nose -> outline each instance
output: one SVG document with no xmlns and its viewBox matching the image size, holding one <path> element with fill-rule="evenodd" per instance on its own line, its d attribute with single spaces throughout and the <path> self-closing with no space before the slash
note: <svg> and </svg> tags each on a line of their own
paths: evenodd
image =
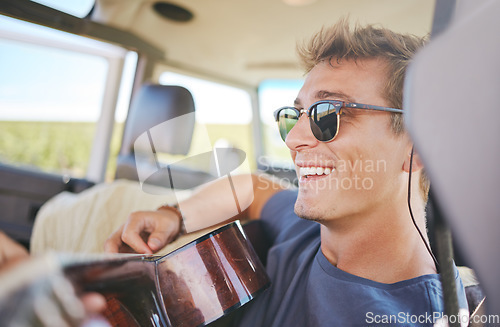
<svg viewBox="0 0 500 327">
<path fill-rule="evenodd" d="M 304 148 L 315 147 L 319 142 L 314 136 L 312 132 L 310 127 L 309 118 L 306 114 L 302 114 L 294 127 L 290 131 L 287 136 L 285 142 L 288 148 L 293 151 L 297 151 Z"/>
</svg>

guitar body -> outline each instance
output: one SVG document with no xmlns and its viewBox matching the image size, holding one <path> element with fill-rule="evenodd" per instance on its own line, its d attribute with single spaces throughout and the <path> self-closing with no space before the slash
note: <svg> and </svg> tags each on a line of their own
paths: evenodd
<svg viewBox="0 0 500 327">
<path fill-rule="evenodd" d="M 115 259 L 68 266 L 64 270 L 66 276 L 80 291 L 96 291 L 104 294 L 108 301 L 108 307 L 104 315 L 113 326 L 186 326 L 204 326 L 228 314 L 249 301 L 266 288 L 270 283 L 264 268 L 252 247 L 239 222 L 233 222 L 205 235 L 190 243 L 164 256 L 145 256 L 119 257 Z"/>
</svg>

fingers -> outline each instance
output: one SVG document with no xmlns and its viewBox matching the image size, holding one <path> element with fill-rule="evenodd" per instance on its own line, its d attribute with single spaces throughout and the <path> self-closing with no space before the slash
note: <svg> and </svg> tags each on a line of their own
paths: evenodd
<svg viewBox="0 0 500 327">
<path fill-rule="evenodd" d="M 108 238 L 105 242 L 104 247 L 105 252 L 110 253 L 131 253 L 135 252 L 137 253 L 152 254 L 153 252 L 141 237 L 142 231 L 135 226 L 138 226 L 134 223 L 131 224 L 128 222 L 123 225 Z"/>
<path fill-rule="evenodd" d="M 111 253 L 125 252 L 128 247 L 138 253 L 151 254 L 158 251 L 174 239 L 178 232 L 179 226 L 178 218 L 174 213 L 165 210 L 161 211 L 141 211 L 132 213 L 125 224 L 121 226 L 118 230 L 111 235 L 105 243 L 105 251 Z"/>
<path fill-rule="evenodd" d="M 119 253 L 120 247 L 122 244 L 121 236 L 123 231 L 124 226 L 123 224 L 120 228 L 113 233 L 111 235 L 105 242 L 104 247 L 105 252 L 110 253 Z"/>
<path fill-rule="evenodd" d="M 154 252 L 156 252 L 162 248 L 171 241 L 167 236 L 168 234 L 164 231 L 156 231 L 152 233 L 151 233 L 148 239 L 147 246 Z"/>
<path fill-rule="evenodd" d="M 82 303 L 85 309 L 87 315 L 91 315 L 101 313 L 106 307 L 106 302 L 105 297 L 98 293 L 87 293 L 81 296 L 80 295 L 80 300 Z"/>
<path fill-rule="evenodd" d="M 152 254 L 153 250 L 147 245 L 142 236 L 142 235 L 152 233 L 156 228 L 157 222 L 152 218 L 148 212 L 135 212 L 130 215 L 123 229 L 121 236 L 121 241 L 132 248 L 135 252 L 139 253 Z"/>
</svg>

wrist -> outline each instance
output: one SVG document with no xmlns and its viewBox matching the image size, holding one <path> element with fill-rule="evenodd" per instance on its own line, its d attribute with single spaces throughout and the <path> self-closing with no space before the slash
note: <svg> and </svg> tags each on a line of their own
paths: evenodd
<svg viewBox="0 0 500 327">
<path fill-rule="evenodd" d="M 180 236 L 186 234 L 186 229 L 184 221 L 184 218 L 179 208 L 178 204 L 173 204 L 175 205 L 163 205 L 158 208 L 157 207 L 157 211 L 163 210 L 173 212 L 178 217 L 179 221 L 179 225 L 178 232 L 175 238 L 177 239 Z"/>
</svg>

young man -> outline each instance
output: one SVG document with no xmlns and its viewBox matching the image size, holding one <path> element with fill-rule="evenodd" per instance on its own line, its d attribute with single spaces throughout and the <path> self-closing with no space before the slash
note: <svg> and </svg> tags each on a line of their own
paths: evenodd
<svg viewBox="0 0 500 327">
<path fill-rule="evenodd" d="M 428 186 L 418 154 L 412 155 L 412 144 L 402 125 L 401 107 L 404 73 L 410 59 L 425 41 L 414 36 L 397 34 L 385 29 L 369 26 L 352 30 L 345 19 L 329 29 L 321 30 L 299 53 L 308 75 L 293 108 L 281 108 L 275 112 L 281 134 L 290 150 L 299 178 L 299 190 L 283 190 L 280 184 L 263 176 L 252 176 L 253 188 L 247 188 L 248 207 L 240 216 L 262 219 L 274 243 L 268 254 L 266 269 L 272 281 L 271 289 L 245 307 L 239 326 L 357 326 L 390 323 L 402 325 L 431 325 L 443 310 L 441 287 L 434 262 L 412 221 L 408 207 L 409 173 L 415 182 L 410 185 L 412 209 L 417 226 L 425 234 L 425 208 Z M 179 215 L 173 210 L 132 213 L 127 223 L 109 238 L 105 246 L 108 252 L 118 252 L 125 244 L 138 252 L 151 253 L 160 249 L 179 233 Z M 231 194 L 223 193 L 222 183 L 213 183 L 179 204 L 188 233 L 227 220 L 228 206 L 235 206 Z M 457 283 L 461 308 L 466 308 L 464 291 L 457 272 Z M 237 176 L 232 179 L 237 187 L 246 182 L 245 176 Z M 140 237 L 145 231 L 148 236 L 146 242 Z"/>
</svg>

